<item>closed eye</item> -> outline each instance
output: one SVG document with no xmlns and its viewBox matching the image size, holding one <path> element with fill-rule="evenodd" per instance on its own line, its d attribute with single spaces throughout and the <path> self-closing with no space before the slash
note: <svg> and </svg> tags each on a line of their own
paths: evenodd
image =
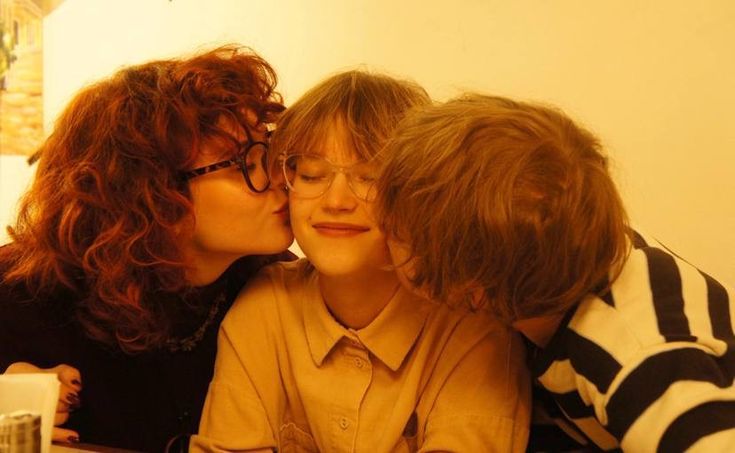
<svg viewBox="0 0 735 453">
<path fill-rule="evenodd" d="M 325 180 L 327 176 L 321 175 L 310 175 L 302 173 L 298 173 L 297 176 L 299 180 L 304 182 L 307 183 L 317 183 Z"/>
<path fill-rule="evenodd" d="M 375 176 L 371 175 L 358 175 L 360 174 L 354 176 L 358 183 L 359 182 L 364 183 L 371 183 L 375 182 L 377 178 Z"/>
</svg>

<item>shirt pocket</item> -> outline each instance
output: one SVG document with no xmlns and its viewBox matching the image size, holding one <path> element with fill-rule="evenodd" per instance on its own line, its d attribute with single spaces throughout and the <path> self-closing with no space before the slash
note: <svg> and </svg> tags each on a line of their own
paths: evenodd
<svg viewBox="0 0 735 453">
<path fill-rule="evenodd" d="M 293 423 L 286 423 L 279 428 L 279 453 L 318 453 L 319 451 L 313 438 L 309 433 L 301 429 Z"/>
</svg>

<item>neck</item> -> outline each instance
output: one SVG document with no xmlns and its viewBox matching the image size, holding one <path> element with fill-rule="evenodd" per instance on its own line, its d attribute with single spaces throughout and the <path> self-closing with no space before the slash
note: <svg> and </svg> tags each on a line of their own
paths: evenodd
<svg viewBox="0 0 735 453">
<path fill-rule="evenodd" d="M 218 279 L 235 260 L 240 257 L 231 254 L 213 255 L 210 254 L 206 255 L 194 252 L 187 253 L 187 262 L 189 265 L 186 272 L 186 278 L 189 284 L 193 286 L 204 286 L 209 284 Z"/>
<path fill-rule="evenodd" d="M 559 314 L 549 315 L 545 316 L 520 320 L 513 323 L 513 327 L 520 332 L 533 343 L 542 348 L 546 347 L 556 331 L 564 316 L 564 312 Z"/>
<path fill-rule="evenodd" d="M 331 277 L 320 274 L 319 279 L 319 286 L 327 307 L 336 320 L 346 327 L 358 330 L 365 327 L 373 321 L 388 303 L 395 294 L 400 284 L 395 271 L 377 271 L 370 273 L 363 273 L 353 276 L 341 276 Z"/>
</svg>

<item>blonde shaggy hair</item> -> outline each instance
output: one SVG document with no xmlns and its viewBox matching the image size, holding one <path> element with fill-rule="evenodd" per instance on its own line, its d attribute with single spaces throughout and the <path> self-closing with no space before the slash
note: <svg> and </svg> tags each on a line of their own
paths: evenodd
<svg viewBox="0 0 735 453">
<path fill-rule="evenodd" d="M 506 98 L 469 94 L 444 104 L 416 109 L 397 127 L 398 132 L 387 144 L 383 152 L 384 164 L 377 188 L 376 209 L 388 234 L 409 244 L 413 259 L 413 283 L 429 290 L 433 297 L 444 300 L 454 297 L 457 291 L 481 287 L 491 311 L 507 322 L 561 312 L 578 302 L 590 291 L 604 291 L 616 275 L 629 250 L 627 219 L 620 197 L 608 172 L 608 162 L 597 139 L 558 110 L 539 105 L 514 101 Z"/>
<path fill-rule="evenodd" d="M 275 160 L 282 154 L 310 153 L 321 154 L 324 141 L 338 124 L 343 128 L 358 158 L 369 161 L 377 154 L 407 110 L 413 107 L 430 104 L 430 98 L 422 87 L 410 81 L 396 79 L 386 75 L 357 70 L 352 70 L 329 77 L 308 91 L 279 118 L 277 129 L 273 133 L 271 144 L 272 155 Z"/>
</svg>

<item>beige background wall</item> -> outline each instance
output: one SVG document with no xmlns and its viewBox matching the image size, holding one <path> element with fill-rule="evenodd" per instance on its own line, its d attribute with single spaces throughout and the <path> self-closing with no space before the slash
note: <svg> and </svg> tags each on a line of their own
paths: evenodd
<svg viewBox="0 0 735 453">
<path fill-rule="evenodd" d="M 58 112 L 80 86 L 127 64 L 233 41 L 250 45 L 272 63 L 280 74 L 282 91 L 288 104 L 321 78 L 337 70 L 358 65 L 414 78 L 440 100 L 469 89 L 556 103 L 597 133 L 608 147 L 616 163 L 616 176 L 634 221 L 706 271 L 735 284 L 735 50 L 735 2 L 720 0 L 697 2 L 670 0 L 591 2 L 584 0 L 531 1 L 471 0 L 439 1 L 345 0 L 124 0 L 66 0 L 44 19 L 45 118 L 49 126 Z M 15 195 L 5 187 L 22 187 L 29 176 L 3 157 L 0 167 L 0 220 L 6 224 Z"/>
</svg>

